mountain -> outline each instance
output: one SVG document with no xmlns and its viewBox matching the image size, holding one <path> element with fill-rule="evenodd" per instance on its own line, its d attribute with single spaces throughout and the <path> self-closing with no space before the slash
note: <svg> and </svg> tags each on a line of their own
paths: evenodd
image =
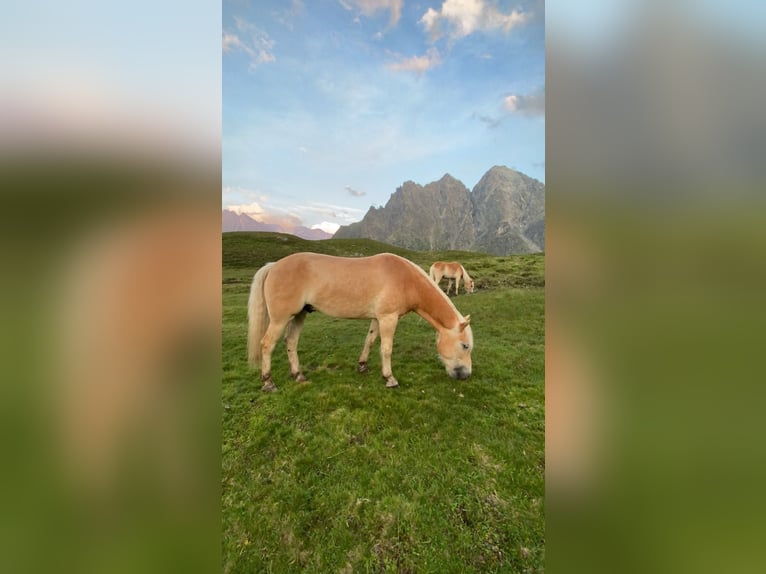
<svg viewBox="0 0 766 574">
<path fill-rule="evenodd" d="M 473 208 L 473 218 L 476 231 L 476 250 L 494 254 L 520 253 L 544 251 L 545 188 L 542 183 L 519 172 L 505 167 L 492 167 L 474 187 L 471 197 Z"/>
<path fill-rule="evenodd" d="M 425 187 L 408 180 L 393 194 L 384 208 L 371 207 L 362 221 L 340 228 L 333 237 L 340 238 L 352 238 L 367 237 L 415 250 L 458 249 L 465 245 L 473 243 L 474 233 L 471 218 L 472 210 L 469 191 L 461 182 L 447 174 L 438 181 L 430 183 Z"/>
<path fill-rule="evenodd" d="M 306 239 L 312 240 L 327 239 L 333 236 L 332 235 L 320 229 L 312 229 L 298 225 L 289 227 L 277 224 L 260 222 L 245 214 L 226 209 L 222 209 L 222 232 L 245 231 L 263 231 L 287 233 Z"/>
<path fill-rule="evenodd" d="M 460 181 L 447 174 L 437 181 L 422 186 L 408 180 L 392 194 L 384 208 L 372 207 L 361 221 L 339 228 L 334 238 L 370 238 L 414 250 L 472 250 L 498 255 L 544 251 L 545 185 L 521 173 L 503 166 L 495 166 L 486 172 L 471 192 Z"/>
<path fill-rule="evenodd" d="M 226 209 L 222 210 L 222 232 L 239 231 L 260 231 L 283 232 L 279 225 L 262 223 L 243 213 L 239 213 Z"/>
<path fill-rule="evenodd" d="M 331 238 L 333 235 L 317 228 L 308 228 L 304 226 L 296 226 L 290 231 L 283 231 L 307 240 L 319 240 Z"/>
</svg>

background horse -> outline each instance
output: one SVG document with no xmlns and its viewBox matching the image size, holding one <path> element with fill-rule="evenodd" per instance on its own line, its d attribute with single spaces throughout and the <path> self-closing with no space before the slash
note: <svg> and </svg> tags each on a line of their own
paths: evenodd
<svg viewBox="0 0 766 574">
<path fill-rule="evenodd" d="M 430 267 L 429 274 L 432 280 L 438 285 L 442 278 L 447 277 L 449 281 L 446 293 L 449 294 L 452 284 L 452 279 L 455 279 L 455 294 L 458 294 L 459 289 L 460 279 L 463 278 L 465 289 L 468 293 L 473 293 L 474 289 L 474 282 L 465 269 L 459 262 L 445 262 L 437 261 Z"/>
<path fill-rule="evenodd" d="M 368 372 L 367 361 L 371 346 L 380 335 L 382 371 L 387 387 L 397 387 L 398 383 L 391 370 L 393 338 L 399 318 L 413 310 L 436 328 L 438 353 L 450 377 L 464 380 L 471 375 L 471 354 L 473 339 L 469 316 L 462 317 L 450 300 L 429 278 L 421 268 L 407 259 L 388 253 L 359 258 L 338 257 L 312 253 L 296 253 L 262 267 L 254 276 L 248 304 L 248 356 L 250 364 L 255 367 L 260 358 L 262 391 L 277 390 L 271 378 L 271 355 L 279 338 L 284 331 L 291 374 L 296 381 L 307 380 L 301 372 L 297 350 L 298 340 L 307 313 L 315 310 L 338 318 L 367 318 L 372 320 L 358 363 L 359 372 Z"/>
</svg>

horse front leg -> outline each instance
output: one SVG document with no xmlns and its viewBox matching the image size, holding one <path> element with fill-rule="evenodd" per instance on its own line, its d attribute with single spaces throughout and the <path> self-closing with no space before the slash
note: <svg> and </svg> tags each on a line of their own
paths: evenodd
<svg viewBox="0 0 766 574">
<path fill-rule="evenodd" d="M 286 345 L 287 352 L 291 375 L 296 382 L 303 382 L 307 380 L 301 371 L 297 349 L 300 335 L 307 313 L 303 311 L 298 314 L 288 323 L 284 340 Z"/>
<path fill-rule="evenodd" d="M 391 358 L 393 347 L 393 339 L 398 320 L 398 315 L 388 315 L 378 319 L 381 342 L 380 346 L 381 350 L 382 376 L 386 381 L 386 387 L 392 388 L 400 385 L 393 375 L 391 365 Z"/>
<path fill-rule="evenodd" d="M 367 335 L 365 339 L 364 347 L 358 361 L 358 373 L 364 373 L 369 372 L 368 361 L 369 353 L 372 345 L 378 337 L 380 331 L 379 328 L 379 323 L 377 319 L 372 319 Z"/>
</svg>

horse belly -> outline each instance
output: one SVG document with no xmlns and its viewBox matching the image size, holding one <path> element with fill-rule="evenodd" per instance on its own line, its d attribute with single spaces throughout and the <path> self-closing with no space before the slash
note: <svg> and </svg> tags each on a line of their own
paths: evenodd
<svg viewBox="0 0 766 574">
<path fill-rule="evenodd" d="M 374 303 L 372 301 L 360 300 L 355 300 L 348 296 L 339 295 L 341 296 L 322 297 L 312 298 L 311 305 L 317 310 L 327 315 L 340 318 L 372 318 L 376 316 Z"/>
</svg>

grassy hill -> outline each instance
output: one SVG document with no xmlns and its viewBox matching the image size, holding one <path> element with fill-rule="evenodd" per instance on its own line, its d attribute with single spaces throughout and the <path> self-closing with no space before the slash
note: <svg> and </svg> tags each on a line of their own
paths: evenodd
<svg viewBox="0 0 766 574">
<path fill-rule="evenodd" d="M 465 251 L 446 251 L 426 252 L 409 250 L 369 239 L 347 239 L 305 240 L 289 234 L 261 232 L 232 232 L 223 234 L 222 259 L 224 284 L 247 283 L 248 291 L 252 276 L 257 268 L 270 261 L 274 261 L 292 253 L 304 251 L 351 257 L 365 256 L 383 252 L 390 252 L 410 259 L 427 271 L 432 263 L 437 260 L 460 261 L 475 280 L 477 289 L 483 290 L 504 287 L 535 288 L 544 286 L 544 255 L 539 253 L 496 257 L 482 253 Z"/>
<path fill-rule="evenodd" d="M 544 570 L 544 255 L 496 257 L 468 252 L 414 252 L 373 241 L 356 239 L 311 241 L 273 233 L 228 233 L 223 235 L 223 566 L 225 572 L 534 572 Z M 251 277 L 258 267 L 298 250 L 353 256 L 389 251 L 409 258 L 426 269 L 437 259 L 459 259 L 476 280 L 477 293 L 452 298 L 461 313 L 471 314 L 475 340 L 473 376 L 465 382 L 449 379 L 436 357 L 434 329 L 414 313 L 404 317 L 397 328 L 392 363 L 401 388 L 385 389 L 377 348 L 370 358 L 371 374 L 359 375 L 355 366 L 369 322 L 334 319 L 314 312 L 307 320 L 299 348 L 307 384 L 291 381 L 283 343 L 276 347 L 272 372 L 280 393 L 262 394 L 257 372 L 248 367 L 246 357 L 246 306 Z"/>
</svg>

